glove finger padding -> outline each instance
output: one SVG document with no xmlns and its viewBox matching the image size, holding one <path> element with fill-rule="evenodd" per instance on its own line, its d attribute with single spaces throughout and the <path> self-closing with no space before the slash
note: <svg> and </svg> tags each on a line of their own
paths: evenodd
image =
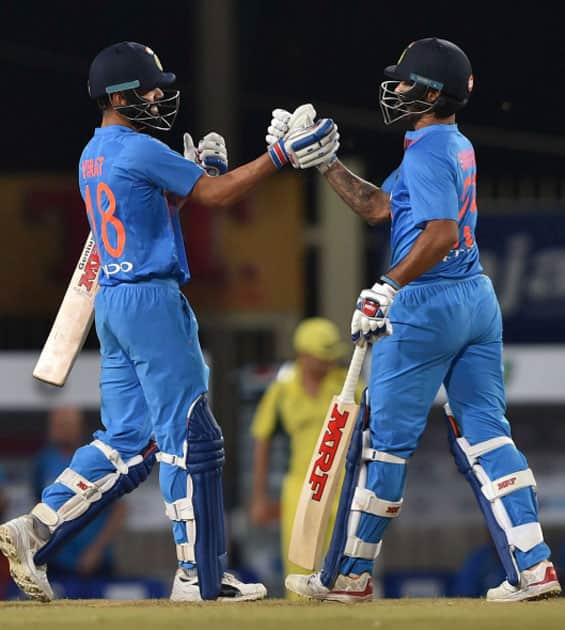
<svg viewBox="0 0 565 630">
<path fill-rule="evenodd" d="M 291 132 L 313 125 L 316 117 L 316 111 L 310 102 L 301 105 L 295 109 L 288 121 L 288 130 Z"/>
<path fill-rule="evenodd" d="M 286 135 L 289 130 L 288 122 L 291 117 L 291 113 L 283 109 L 278 108 L 272 111 L 272 115 L 273 117 L 267 130 L 267 134 L 265 138 L 268 147 L 274 144 Z"/>
<path fill-rule="evenodd" d="M 336 132 L 321 140 L 318 148 L 308 147 L 300 151 L 296 152 L 298 168 L 309 168 L 315 166 L 319 166 L 333 159 L 340 145 L 339 140 L 339 133 Z"/>
<path fill-rule="evenodd" d="M 288 127 L 288 123 L 292 115 L 290 112 L 281 108 L 275 108 L 272 112 L 273 121 L 277 121 Z"/>
<path fill-rule="evenodd" d="M 338 135 L 335 123 L 330 119 L 322 119 L 315 124 L 309 127 L 292 132 L 285 138 L 285 149 L 291 162 L 295 168 L 305 168 L 318 165 L 330 159 L 335 152 Z"/>
<path fill-rule="evenodd" d="M 273 118 L 270 125 L 268 129 L 269 133 L 274 133 L 281 132 L 283 135 L 287 133 L 289 129 L 288 123 L 274 118 Z"/>
<path fill-rule="evenodd" d="M 219 134 L 215 132 L 210 132 L 201 139 L 198 146 L 198 153 L 202 164 L 209 174 L 213 176 L 225 173 L 228 169 L 228 160 L 227 149 L 224 138 Z"/>
<path fill-rule="evenodd" d="M 183 145 L 184 147 L 183 154 L 185 158 L 191 161 L 198 163 L 198 153 L 196 148 L 192 137 L 190 133 L 185 132 L 183 136 Z"/>
</svg>

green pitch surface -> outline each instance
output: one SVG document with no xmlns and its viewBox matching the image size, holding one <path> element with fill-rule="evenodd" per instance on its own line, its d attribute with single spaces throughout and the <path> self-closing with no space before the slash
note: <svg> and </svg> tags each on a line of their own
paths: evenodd
<svg viewBox="0 0 565 630">
<path fill-rule="evenodd" d="M 271 600 L 255 603 L 226 604 L 209 603 L 201 604 L 174 604 L 165 600 L 145 600 L 137 602 L 128 602 L 97 600 L 63 600 L 47 604 L 31 602 L 0 602 L 0 630 L 24 629 L 28 630 L 103 629 L 136 630 L 142 628 L 154 629 L 259 630 L 345 630 L 467 630 L 517 630 L 536 628 L 549 630 L 565 628 L 565 598 L 554 600 L 514 604 L 490 604 L 480 600 L 414 600 L 381 600 L 366 604 L 348 605 L 333 603 L 285 602 L 281 600 Z"/>
</svg>

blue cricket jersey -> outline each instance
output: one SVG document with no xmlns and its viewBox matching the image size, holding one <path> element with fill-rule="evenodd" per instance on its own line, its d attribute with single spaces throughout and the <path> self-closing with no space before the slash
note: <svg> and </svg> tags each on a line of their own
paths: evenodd
<svg viewBox="0 0 565 630">
<path fill-rule="evenodd" d="M 384 182 L 382 188 L 391 194 L 391 268 L 399 263 L 409 252 L 428 221 L 451 218 L 459 224 L 459 240 L 446 257 L 431 269 L 419 277 L 415 282 L 467 278 L 482 272 L 475 236 L 475 229 L 477 218 L 476 189 L 476 163 L 472 144 L 458 129 L 457 125 L 438 124 L 407 132 L 405 136 L 405 152 L 401 165 Z"/>
<path fill-rule="evenodd" d="M 204 172 L 200 166 L 188 160 L 155 138 L 120 125 L 97 128 L 81 155 L 78 172 L 80 191 L 86 206 L 89 223 L 98 247 L 101 263 L 100 284 L 108 286 L 153 278 L 175 278 L 182 286 L 190 277 L 178 210 L 174 201 L 174 196 L 187 196 Z"/>
</svg>

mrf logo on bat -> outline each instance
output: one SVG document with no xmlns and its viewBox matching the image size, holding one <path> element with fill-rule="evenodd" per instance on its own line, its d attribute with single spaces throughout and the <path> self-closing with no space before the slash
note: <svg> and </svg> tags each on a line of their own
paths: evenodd
<svg viewBox="0 0 565 630">
<path fill-rule="evenodd" d="M 79 269 L 83 272 L 78 282 L 78 287 L 84 287 L 89 293 L 93 288 L 93 284 L 96 279 L 100 266 L 100 262 L 96 246 L 92 239 L 88 246 L 85 250 L 79 262 Z"/>
<path fill-rule="evenodd" d="M 318 456 L 313 466 L 308 482 L 312 490 L 312 500 L 319 502 L 322 498 L 328 477 L 328 474 L 332 467 L 339 445 L 341 441 L 344 428 L 350 415 L 348 411 L 340 413 L 337 404 L 333 407 L 328 425 L 318 451 Z"/>
</svg>

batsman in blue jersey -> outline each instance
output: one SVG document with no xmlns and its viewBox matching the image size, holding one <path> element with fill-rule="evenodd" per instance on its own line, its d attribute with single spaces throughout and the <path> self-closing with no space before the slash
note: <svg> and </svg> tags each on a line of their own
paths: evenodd
<svg viewBox="0 0 565 630">
<path fill-rule="evenodd" d="M 360 293 L 351 324 L 353 342 L 361 345 L 380 339 L 373 349 L 368 399 L 358 419 L 350 451 L 332 543 L 320 574 L 287 576 L 287 588 L 310 598 L 351 602 L 372 599 L 371 573 L 387 526 L 401 511 L 408 460 L 417 447 L 438 388 L 444 383 L 449 401 L 446 412 L 450 443 L 457 466 L 470 483 L 485 518 L 508 578 L 498 587 L 488 591 L 487 600 L 502 602 L 557 596 L 561 590 L 538 519 L 534 477 L 523 454 L 515 446 L 506 417 L 502 361 L 502 325 L 500 309 L 490 279 L 482 273 L 475 233 L 477 219 L 475 155 L 472 144 L 457 128 L 455 113 L 466 105 L 474 85 L 471 64 L 462 49 L 443 39 L 427 38 L 414 42 L 404 51 L 398 63 L 385 69 L 388 80 L 381 83 L 380 102 L 385 122 L 407 121 L 412 129 L 405 134 L 403 162 L 379 189 L 355 176 L 336 159 L 322 165 L 327 180 L 356 213 L 372 224 L 391 219 L 391 268 L 374 286 Z"/>
<path fill-rule="evenodd" d="M 262 599 L 267 593 L 263 584 L 244 584 L 226 571 L 226 548 L 222 486 L 224 454 L 222 432 L 207 403 L 208 371 L 199 345 L 197 320 L 180 289 L 190 278 L 178 211 L 188 199 L 205 206 L 223 207 L 237 201 L 258 183 L 290 161 L 295 166 L 300 158 L 320 164 L 338 148 L 338 133 L 332 120 L 323 119 L 314 124 L 296 119 L 289 121 L 289 132 L 256 160 L 227 173 L 227 151 L 222 136 L 211 132 L 195 147 L 186 133 L 184 157 L 147 133 L 151 130 L 170 130 L 179 106 L 179 92 L 171 89 L 176 75 L 165 71 L 152 49 L 134 42 L 120 42 L 101 51 L 92 62 L 89 75 L 89 93 L 102 110 L 102 122 L 82 152 L 78 168 L 79 186 L 101 261 L 100 288 L 95 301 L 95 319 L 101 354 L 101 419 L 104 428 L 94 435 L 94 440 L 76 451 L 68 468 L 42 492 L 41 502 L 29 513 L 0 526 L 0 550 L 9 558 L 12 577 L 23 591 L 34 599 L 48 601 L 54 597 L 46 575 L 46 564 L 60 546 L 114 500 L 136 488 L 148 476 L 155 461 L 160 461 L 160 483 L 167 515 L 171 520 L 178 561 L 171 599 L 178 601 L 238 601 Z"/>
</svg>

